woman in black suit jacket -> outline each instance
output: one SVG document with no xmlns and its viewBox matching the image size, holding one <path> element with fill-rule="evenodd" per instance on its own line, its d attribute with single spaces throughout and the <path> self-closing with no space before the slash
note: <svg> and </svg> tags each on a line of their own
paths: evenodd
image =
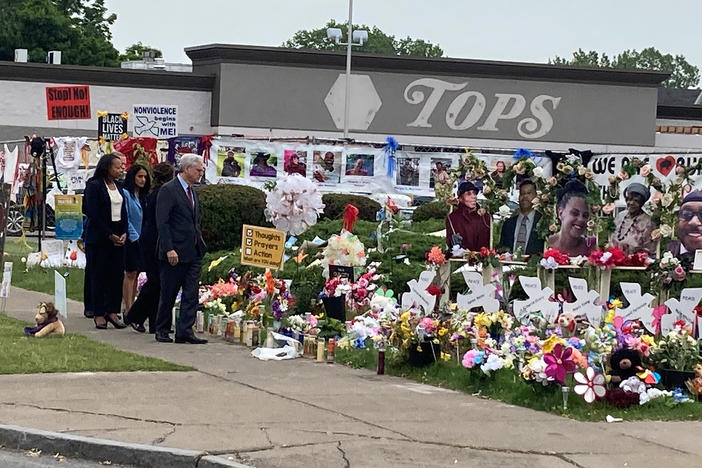
<svg viewBox="0 0 702 468">
<path fill-rule="evenodd" d="M 164 162 L 155 165 L 152 169 L 153 177 L 153 190 L 147 197 L 144 211 L 140 243 L 147 281 L 142 287 L 135 302 L 124 318 L 125 324 L 130 325 L 138 332 L 145 333 L 144 321 L 148 318 L 149 333 L 155 333 L 155 321 L 159 303 L 160 290 L 159 264 L 156 254 L 158 235 L 156 224 L 156 202 L 158 194 L 162 185 L 174 178 L 174 168 L 170 163 Z"/>
<path fill-rule="evenodd" d="M 122 289 L 124 266 L 123 248 L 126 240 L 127 224 L 127 214 L 121 186 L 117 181 L 124 173 L 124 165 L 120 158 L 113 154 L 105 154 L 99 161 L 94 174 L 87 182 L 83 198 L 83 213 L 86 217 L 85 236 L 87 271 L 93 276 L 85 283 L 90 289 L 88 294 L 92 302 L 95 326 L 99 329 L 106 329 L 108 321 L 116 328 L 125 328 L 118 316 L 122 299 Z"/>
</svg>

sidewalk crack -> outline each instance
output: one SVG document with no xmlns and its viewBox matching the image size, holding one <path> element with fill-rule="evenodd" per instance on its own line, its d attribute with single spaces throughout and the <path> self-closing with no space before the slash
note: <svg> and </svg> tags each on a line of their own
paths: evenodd
<svg viewBox="0 0 702 468">
<path fill-rule="evenodd" d="M 112 417 L 126 420 L 162 424 L 166 424 L 174 426 L 180 426 L 183 424 L 170 421 L 135 417 L 111 413 L 94 412 L 82 410 L 42 406 L 40 405 L 26 403 L 4 402 L 0 402 L 0 406 L 23 407 L 65 413 L 84 414 L 88 415 Z"/>
<path fill-rule="evenodd" d="M 177 426 L 173 425 L 172 428 L 163 435 L 162 436 L 157 438 L 152 441 L 151 445 L 158 445 L 162 443 L 166 440 L 166 438 L 175 433 L 177 429 Z"/>
<path fill-rule="evenodd" d="M 337 449 L 340 453 L 341 451 L 342 459 L 344 460 L 346 468 L 350 468 L 350 462 L 346 456 L 346 454 L 342 447 L 342 442 L 340 441 L 338 441 Z"/>
</svg>

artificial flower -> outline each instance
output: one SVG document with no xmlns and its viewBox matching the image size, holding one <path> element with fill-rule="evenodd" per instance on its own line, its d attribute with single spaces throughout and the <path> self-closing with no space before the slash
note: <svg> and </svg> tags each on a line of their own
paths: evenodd
<svg viewBox="0 0 702 468">
<path fill-rule="evenodd" d="M 500 357 L 495 354 L 490 354 L 487 359 L 485 363 L 480 366 L 483 373 L 489 376 L 491 372 L 501 369 L 504 365 L 504 361 Z"/>
<path fill-rule="evenodd" d="M 442 251 L 439 247 L 435 246 L 430 249 L 427 255 L 427 260 L 432 264 L 437 266 L 441 266 L 446 262 L 446 258 Z"/>
<path fill-rule="evenodd" d="M 574 373 L 574 378 L 578 383 L 574 388 L 575 393 L 582 396 L 586 402 L 590 404 L 594 402 L 596 398 L 602 398 L 606 395 L 605 378 L 602 374 L 596 374 L 594 369 L 588 366 L 585 375 L 579 372 Z"/>
<path fill-rule="evenodd" d="M 547 366 L 545 370 L 547 376 L 552 378 L 561 385 L 565 384 L 565 379 L 568 372 L 573 372 L 576 366 L 572 359 L 572 348 L 566 347 L 559 343 L 555 345 L 551 353 L 546 353 L 543 358 Z"/>
<path fill-rule="evenodd" d="M 565 340 L 556 334 L 554 332 L 549 338 L 544 341 L 542 345 L 542 349 L 544 353 L 548 353 L 552 352 L 555 346 L 559 344 L 563 346 L 566 344 Z"/>
</svg>

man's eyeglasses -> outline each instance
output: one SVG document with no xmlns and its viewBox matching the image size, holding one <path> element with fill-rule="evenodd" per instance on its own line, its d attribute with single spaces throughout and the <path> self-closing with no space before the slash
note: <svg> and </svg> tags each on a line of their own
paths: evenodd
<svg viewBox="0 0 702 468">
<path fill-rule="evenodd" d="M 697 217 L 699 222 L 702 223 L 702 211 L 695 211 L 684 209 L 686 210 L 680 210 L 678 213 L 678 218 L 687 222 L 689 222 L 695 217 Z"/>
</svg>

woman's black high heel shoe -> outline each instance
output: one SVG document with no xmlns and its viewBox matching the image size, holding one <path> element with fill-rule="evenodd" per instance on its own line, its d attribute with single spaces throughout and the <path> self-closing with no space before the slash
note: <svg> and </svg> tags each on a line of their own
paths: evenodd
<svg viewBox="0 0 702 468">
<path fill-rule="evenodd" d="M 126 326 L 121 320 L 117 319 L 112 318 L 109 314 L 105 316 L 106 321 L 112 324 L 115 328 L 120 329 L 126 328 L 127 324 Z"/>
</svg>

